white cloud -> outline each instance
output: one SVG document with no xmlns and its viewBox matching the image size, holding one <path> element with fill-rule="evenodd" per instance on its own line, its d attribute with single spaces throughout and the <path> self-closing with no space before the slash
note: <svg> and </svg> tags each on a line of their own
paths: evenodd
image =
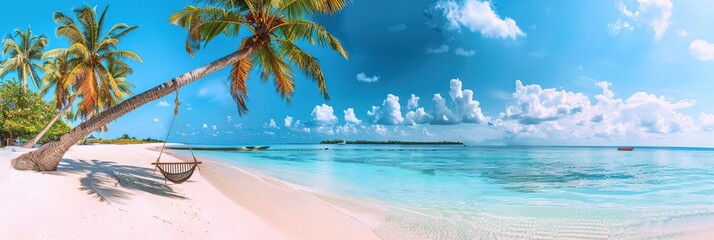
<svg viewBox="0 0 714 240">
<path fill-rule="evenodd" d="M 158 108 L 159 107 L 169 107 L 172 105 L 170 104 L 166 101 L 163 100 L 157 103 Z"/>
<path fill-rule="evenodd" d="M 268 128 L 279 129 L 279 128 L 276 123 L 274 119 L 270 118 L 272 119 L 269 119 L 269 122 L 263 124 L 263 128 Z"/>
<path fill-rule="evenodd" d="M 212 125 L 211 127 L 213 130 L 217 130 L 217 126 L 216 125 Z"/>
<path fill-rule="evenodd" d="M 441 95 L 437 93 L 438 94 L 434 94 L 432 111 L 431 115 L 431 119 L 430 123 L 437 125 L 445 125 L 458 124 L 460 121 L 455 115 L 446 105 L 446 101 Z"/>
<path fill-rule="evenodd" d="M 484 37 L 517 39 L 515 38 L 526 35 L 517 25 L 515 20 L 507 17 L 503 19 L 494 11 L 489 1 L 470 0 L 466 0 L 462 3 L 452 0 L 442 0 L 435 5 L 436 9 L 443 9 L 444 15 L 450 23 L 449 27 L 453 29 L 460 29 L 462 26 L 474 32 L 478 31 Z"/>
<path fill-rule="evenodd" d="M 232 105 L 235 103 L 233 99 L 228 91 L 228 87 L 223 79 L 217 79 L 211 80 L 206 82 L 199 90 L 197 94 L 201 98 L 205 98 L 209 99 L 209 101 L 223 105 Z"/>
<path fill-rule="evenodd" d="M 378 81 L 380 78 L 381 77 L 374 75 L 376 76 L 369 77 L 363 72 L 356 75 L 356 79 L 361 82 L 371 83 L 374 82 Z"/>
<path fill-rule="evenodd" d="M 202 126 L 202 128 L 206 129 L 207 127 L 208 129 L 208 125 L 205 123 L 203 123 Z"/>
<path fill-rule="evenodd" d="M 419 97 L 414 94 L 411 94 L 410 99 L 408 101 L 407 109 L 414 109 L 418 107 L 418 102 L 420 99 Z"/>
<path fill-rule="evenodd" d="M 627 30 L 631 31 L 634 30 L 634 26 L 629 23 L 631 22 L 627 21 L 624 21 L 620 19 L 617 20 L 617 21 L 613 23 L 609 23 L 607 26 L 608 32 L 612 35 L 617 35 L 623 30 Z"/>
<path fill-rule="evenodd" d="M 403 23 L 399 23 L 394 25 L 393 25 L 388 28 L 388 31 L 391 32 L 398 32 L 407 30 L 407 25 Z"/>
<path fill-rule="evenodd" d="M 339 134 L 357 134 L 358 132 L 358 130 L 355 124 L 351 123 L 345 123 L 345 124 L 341 126 L 337 126 L 335 129 L 335 132 Z"/>
<path fill-rule="evenodd" d="M 692 56 L 696 59 L 700 61 L 707 61 L 714 60 L 714 44 L 701 39 L 697 39 L 693 41 L 692 41 L 689 47 L 689 51 Z"/>
<path fill-rule="evenodd" d="M 387 128 L 384 126 L 380 125 L 376 124 L 378 125 L 373 125 L 374 131 L 379 135 L 386 135 L 387 131 Z"/>
<path fill-rule="evenodd" d="M 538 85 L 530 85 L 524 86 L 517 80 L 514 99 L 496 121 L 496 127 L 512 134 L 537 138 L 586 139 L 595 137 L 602 138 L 633 136 L 638 137 L 644 137 L 654 134 L 676 134 L 696 131 L 698 127 L 694 124 L 692 118 L 676 111 L 680 109 L 691 107 L 694 103 L 687 100 L 672 102 L 663 97 L 643 92 L 637 92 L 626 99 L 618 99 L 610 89 L 611 83 L 607 82 L 598 82 L 594 84 L 602 89 L 602 93 L 595 96 L 595 102 L 591 104 L 589 98 L 581 93 L 574 93 L 563 90 L 543 89 Z"/>
<path fill-rule="evenodd" d="M 449 46 L 445 44 L 443 44 L 436 48 L 427 48 L 426 53 L 429 54 L 439 54 L 444 53 L 449 51 Z"/>
<path fill-rule="evenodd" d="M 332 107 L 328 105 L 323 103 L 322 105 L 316 105 L 311 114 L 312 119 L 312 123 L 316 125 L 331 125 L 337 122 L 338 120 L 336 116 L 334 115 L 334 111 Z"/>
<path fill-rule="evenodd" d="M 408 125 L 414 126 L 418 124 L 425 124 L 430 122 L 431 118 L 431 116 L 427 113 L 425 111 L 423 107 L 420 107 L 413 111 L 409 111 L 405 116 L 405 123 Z"/>
<path fill-rule="evenodd" d="M 292 125 L 293 121 L 293 117 L 289 116 L 286 116 L 284 119 L 284 126 L 288 128 L 290 128 Z"/>
<path fill-rule="evenodd" d="M 685 37 L 689 35 L 689 32 L 687 30 L 683 29 L 680 29 L 676 31 L 677 35 L 681 37 Z"/>
<path fill-rule="evenodd" d="M 344 118 L 345 122 L 349 123 L 358 124 L 356 125 L 361 124 L 361 120 L 360 120 L 357 118 L 353 108 L 349 108 L 343 111 L 344 115 Z"/>
<path fill-rule="evenodd" d="M 655 32 L 654 39 L 657 40 L 661 39 L 670 25 L 670 20 L 673 8 L 673 4 L 671 0 L 637 0 L 638 5 L 636 10 L 631 10 L 622 2 L 618 3 L 617 8 L 623 17 L 632 21 L 643 23 L 651 28 Z M 608 27 L 611 33 L 616 34 L 622 29 L 632 30 L 635 27 L 627 20 L 623 20 L 622 18 L 613 23 L 609 24 Z"/>
<path fill-rule="evenodd" d="M 516 90 L 513 96 L 514 100 L 509 103 L 508 102 L 503 118 L 517 120 L 520 124 L 529 125 L 539 124 L 544 122 L 557 120 L 561 118 L 573 115 L 581 112 L 590 106 L 589 98 L 581 93 L 568 92 L 564 90 L 548 89 L 543 89 L 538 85 L 528 85 L 524 86 L 520 80 L 516 80 Z"/>
<path fill-rule="evenodd" d="M 475 55 L 477 53 L 473 50 L 466 50 L 460 47 L 456 49 L 454 53 L 457 55 L 461 56 L 468 57 Z"/>
<path fill-rule="evenodd" d="M 159 119 L 157 118 L 153 118 L 154 123 L 155 122 L 159 122 Z"/>
<path fill-rule="evenodd" d="M 401 107 L 399 103 L 399 97 L 392 94 L 388 94 L 386 99 L 383 102 L 381 107 L 373 106 L 371 110 L 367 112 L 368 115 L 373 123 L 377 124 L 394 125 L 401 124 L 404 120 L 404 119 L 401 113 Z"/>
<path fill-rule="evenodd" d="M 232 118 L 229 114 L 226 118 L 226 121 L 230 122 L 231 120 L 232 122 Z"/>
<path fill-rule="evenodd" d="M 479 106 L 481 104 L 473 99 L 473 91 L 469 89 L 462 90 L 462 82 L 458 79 L 452 79 L 450 82 L 450 90 L 449 94 L 452 100 L 456 105 L 456 112 L 459 118 L 458 120 L 462 122 L 469 123 L 486 123 L 488 120 L 483 114 Z"/>
</svg>

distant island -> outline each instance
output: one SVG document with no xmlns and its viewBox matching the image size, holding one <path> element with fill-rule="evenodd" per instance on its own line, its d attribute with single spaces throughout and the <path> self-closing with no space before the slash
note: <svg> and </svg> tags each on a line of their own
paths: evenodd
<svg viewBox="0 0 714 240">
<path fill-rule="evenodd" d="M 127 134 L 123 134 L 122 136 L 115 139 L 107 139 L 95 138 L 94 136 L 90 136 L 82 141 L 83 144 L 133 144 L 154 143 L 162 143 L 164 140 L 148 138 L 142 139 L 138 139 L 135 137 L 131 137 Z"/>
<path fill-rule="evenodd" d="M 383 144 L 406 145 L 464 145 L 463 142 L 451 141 L 397 141 L 393 140 L 385 141 L 379 141 L 357 140 L 344 140 L 336 139 L 334 140 L 324 140 L 319 143 L 322 144 Z"/>
</svg>

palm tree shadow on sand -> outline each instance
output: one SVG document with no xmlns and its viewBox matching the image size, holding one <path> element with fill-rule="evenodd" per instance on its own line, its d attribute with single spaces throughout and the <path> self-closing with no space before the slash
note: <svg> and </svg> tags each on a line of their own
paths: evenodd
<svg viewBox="0 0 714 240">
<path fill-rule="evenodd" d="M 86 175 L 80 179 L 81 186 L 79 189 L 87 192 L 87 194 L 99 199 L 100 202 L 115 203 L 121 203 L 129 198 L 133 195 L 132 191 L 139 191 L 170 198 L 179 199 L 186 199 L 186 197 L 179 193 L 169 186 L 165 184 L 163 177 L 159 174 L 154 174 L 153 169 L 127 165 L 121 165 L 111 161 L 93 160 L 90 161 L 84 160 L 62 159 L 56 172 L 50 173 L 55 175 L 74 174 Z"/>
</svg>

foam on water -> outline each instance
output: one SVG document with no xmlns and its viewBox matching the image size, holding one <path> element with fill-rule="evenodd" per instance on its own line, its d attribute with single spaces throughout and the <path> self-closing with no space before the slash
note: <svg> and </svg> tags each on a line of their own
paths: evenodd
<svg viewBox="0 0 714 240">
<path fill-rule="evenodd" d="M 565 238 L 590 239 L 689 238 L 714 233 L 714 151 L 697 149 L 639 148 L 632 152 L 620 152 L 613 148 L 583 147 L 530 147 L 508 148 L 495 147 L 331 145 L 328 151 L 293 151 L 293 149 L 319 149 L 326 145 L 277 145 L 266 151 L 248 152 L 198 152 L 198 154 L 259 171 L 267 175 L 323 196 L 333 196 L 340 201 L 328 201 L 359 216 L 376 216 L 381 224 L 369 223 L 377 234 L 387 239 L 439 239 L 518 238 L 540 239 Z"/>
</svg>

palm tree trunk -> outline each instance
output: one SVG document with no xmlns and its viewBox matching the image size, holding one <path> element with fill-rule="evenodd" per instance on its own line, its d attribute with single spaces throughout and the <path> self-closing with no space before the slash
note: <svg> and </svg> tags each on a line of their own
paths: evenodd
<svg viewBox="0 0 714 240">
<path fill-rule="evenodd" d="M 74 97 L 63 109 L 59 111 L 40 133 L 37 134 L 33 139 L 29 141 L 22 147 L 26 148 L 32 148 L 46 133 L 53 125 L 67 110 L 71 108 L 72 105 L 76 99 L 76 97 Z"/>
<path fill-rule="evenodd" d="M 251 47 L 244 48 L 201 67 L 174 78 L 155 87 L 132 97 L 92 117 L 86 121 L 80 124 L 65 135 L 61 136 L 59 140 L 48 143 L 33 152 L 26 153 L 11 161 L 11 165 L 18 170 L 55 171 L 62 157 L 67 150 L 81 140 L 83 137 L 116 119 L 149 102 L 158 99 L 171 93 L 181 87 L 185 85 L 232 64 L 255 53 L 257 49 L 268 42 L 255 44 Z"/>
</svg>

